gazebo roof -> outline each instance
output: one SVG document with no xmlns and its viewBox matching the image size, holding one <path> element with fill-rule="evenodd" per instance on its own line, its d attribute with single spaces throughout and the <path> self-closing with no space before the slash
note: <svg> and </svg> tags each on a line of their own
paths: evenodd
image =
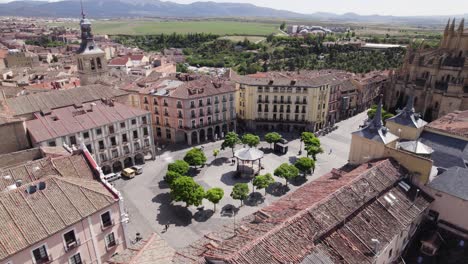
<svg viewBox="0 0 468 264">
<path fill-rule="evenodd" d="M 264 154 L 263 151 L 259 150 L 255 148 L 244 148 L 237 150 L 235 153 L 235 157 L 241 160 L 248 161 L 254 161 L 263 158 Z"/>
</svg>

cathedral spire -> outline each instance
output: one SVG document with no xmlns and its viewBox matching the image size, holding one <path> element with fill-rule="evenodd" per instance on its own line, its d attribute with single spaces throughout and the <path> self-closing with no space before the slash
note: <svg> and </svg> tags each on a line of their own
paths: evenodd
<svg viewBox="0 0 468 264">
<path fill-rule="evenodd" d="M 408 97 L 407 103 L 405 107 L 404 111 L 409 112 L 414 112 L 414 95 L 411 93 Z"/>
<path fill-rule="evenodd" d="M 449 31 L 450 23 L 450 18 L 449 18 L 446 26 L 444 31 L 444 35 L 447 35 Z"/>
<path fill-rule="evenodd" d="M 464 18 L 462 18 L 462 19 L 459 26 L 458 31 L 459 33 L 463 33 L 464 29 Z"/>
<path fill-rule="evenodd" d="M 450 33 L 454 33 L 455 29 L 455 19 L 456 21 L 455 17 L 452 21 L 452 23 L 450 29 Z"/>
<path fill-rule="evenodd" d="M 85 19 L 85 15 L 84 11 L 83 4 L 82 0 L 80 0 L 81 10 L 81 14 L 83 19 Z"/>
</svg>

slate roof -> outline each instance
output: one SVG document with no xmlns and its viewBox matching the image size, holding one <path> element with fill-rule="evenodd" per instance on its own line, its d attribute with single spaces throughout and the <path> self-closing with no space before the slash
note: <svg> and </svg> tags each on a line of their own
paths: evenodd
<svg viewBox="0 0 468 264">
<path fill-rule="evenodd" d="M 105 263 L 112 264 L 167 264 L 172 263 L 172 259 L 175 253 L 174 249 L 168 246 L 164 239 L 154 232 L 148 239 L 142 240 L 136 244 L 130 246 L 125 250 L 117 254 Z"/>
<path fill-rule="evenodd" d="M 387 159 L 362 165 L 352 170 L 345 168 L 331 172 L 287 195 L 270 205 L 243 219 L 237 224 L 238 228 L 234 234 L 231 227 L 206 235 L 188 247 L 178 251 L 174 259 L 174 263 L 207 263 L 211 261 L 220 261 L 220 263 L 252 264 L 277 263 L 341 263 L 344 258 L 348 264 L 372 263 L 374 256 L 371 238 L 379 239 L 381 246 L 379 250 L 384 249 L 387 243 L 410 225 L 429 205 L 431 198 L 422 193 L 415 199 L 413 186 L 408 194 L 396 184 L 405 174 L 404 170 L 391 160 Z"/>
<path fill-rule="evenodd" d="M 466 168 L 465 161 L 468 161 L 468 140 L 464 140 L 451 137 L 428 131 L 424 130 L 420 137 L 419 141 L 432 148 L 434 151 L 431 156 L 432 161 L 433 159 L 434 166 L 444 168 L 459 167 Z"/>
<path fill-rule="evenodd" d="M 419 128 L 424 127 L 427 123 L 427 122 L 420 118 L 421 117 L 417 114 L 416 114 L 413 106 L 414 96 L 409 96 L 407 104 L 401 112 L 394 116 L 386 120 L 386 122 L 394 122 L 401 125 L 410 127 Z"/>
<path fill-rule="evenodd" d="M 137 108 L 130 107 L 119 103 L 115 103 L 111 106 L 101 101 L 95 101 L 97 102 L 84 104 L 80 107 L 71 106 L 60 108 L 53 110 L 47 115 L 36 114 L 36 119 L 30 120 L 26 122 L 29 134 L 34 142 L 41 142 L 71 134 L 110 124 L 127 120 L 131 118 L 148 114 L 148 111 Z M 93 106 L 91 112 L 91 103 Z"/>
<path fill-rule="evenodd" d="M 432 148 L 431 148 L 423 143 L 422 143 L 419 141 L 405 141 L 403 142 L 399 142 L 397 145 L 397 147 L 409 152 L 411 152 L 417 154 L 429 155 L 430 154 L 433 152 Z"/>
<path fill-rule="evenodd" d="M 428 184 L 428 186 L 439 191 L 455 196 L 464 200 L 468 202 L 468 168 L 452 167 L 447 170 L 439 175 L 433 180 Z"/>
<path fill-rule="evenodd" d="M 242 148 L 244 149 L 240 149 L 235 152 L 234 156 L 244 161 L 255 161 L 259 159 L 263 158 L 264 154 L 262 151 L 255 148 Z"/>
<path fill-rule="evenodd" d="M 112 88 L 112 87 L 101 85 L 88 85 L 75 88 L 63 90 L 56 90 L 43 93 L 32 94 L 8 99 L 5 101 L 11 110 L 16 115 L 22 115 L 34 113 L 43 110 L 49 110 L 71 105 L 95 101 L 104 98 L 111 98 L 123 96 L 128 94 L 128 92 Z"/>
<path fill-rule="evenodd" d="M 23 178 L 23 185 L 14 189 L 0 192 L 0 261 L 32 245 L 41 241 L 95 213 L 113 204 L 119 200 L 99 182 L 92 179 L 92 173 L 81 155 L 55 159 L 44 159 L 7 170 L 14 179 Z M 37 189 L 34 193 L 25 192 L 30 185 L 38 186 L 43 183 L 45 189 Z M 2 181 L 6 172 L 2 171 Z"/>
</svg>

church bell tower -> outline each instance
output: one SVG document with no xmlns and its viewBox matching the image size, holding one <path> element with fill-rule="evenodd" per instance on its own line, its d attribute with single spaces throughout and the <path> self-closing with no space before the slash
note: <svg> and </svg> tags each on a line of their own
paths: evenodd
<svg viewBox="0 0 468 264">
<path fill-rule="evenodd" d="M 79 50 L 77 52 L 77 62 L 78 74 L 80 79 L 81 85 L 87 85 L 94 84 L 101 78 L 107 75 L 108 72 L 107 67 L 107 63 L 106 59 L 105 52 L 102 50 L 95 44 L 91 29 L 91 23 L 86 17 L 83 10 L 83 6 L 81 2 L 81 11 L 82 19 L 80 20 L 81 38 L 81 42 Z"/>
</svg>

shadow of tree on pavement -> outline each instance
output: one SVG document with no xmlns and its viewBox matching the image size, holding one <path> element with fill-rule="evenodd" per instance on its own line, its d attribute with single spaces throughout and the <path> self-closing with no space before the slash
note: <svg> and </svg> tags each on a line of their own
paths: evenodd
<svg viewBox="0 0 468 264">
<path fill-rule="evenodd" d="M 160 204 L 156 217 L 156 220 L 159 224 L 164 225 L 168 224 L 178 226 L 187 226 L 192 223 L 192 212 L 187 208 L 185 206 L 172 204 L 172 200 L 169 193 L 160 193 L 152 199 L 152 202 Z"/>
</svg>

